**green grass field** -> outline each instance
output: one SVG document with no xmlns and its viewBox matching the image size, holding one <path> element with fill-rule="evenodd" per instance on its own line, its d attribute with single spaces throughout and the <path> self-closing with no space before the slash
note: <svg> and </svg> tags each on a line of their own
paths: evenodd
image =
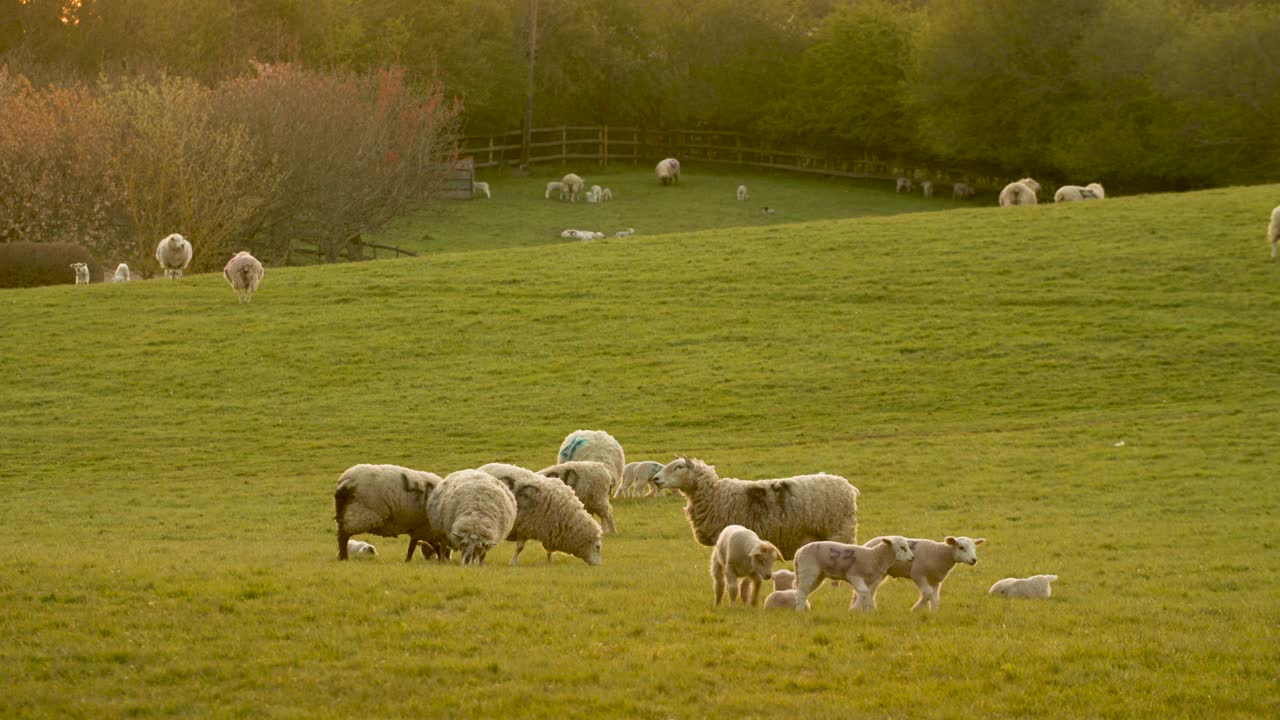
<svg viewBox="0 0 1280 720">
<path fill-rule="evenodd" d="M 0 569 L 0 718 L 208 717 L 449 717 L 1270 718 L 1280 714 L 1280 352 L 1280 261 L 1269 261 L 1263 233 L 1280 185 L 1011 209 L 935 200 L 940 211 L 786 224 L 785 216 L 733 226 L 732 188 L 702 191 L 694 176 L 677 191 L 648 195 L 646 220 L 616 219 L 645 232 L 628 239 L 433 254 L 418 259 L 269 271 L 253 305 L 239 305 L 221 277 L 0 291 L 0 470 L 4 515 Z M 808 615 L 712 607 L 707 548 L 694 544 L 677 498 L 619 500 L 600 568 L 563 556 L 548 567 L 535 545 L 511 568 L 506 543 L 479 569 L 400 560 L 406 541 L 370 538 L 383 553 L 374 563 L 336 563 L 331 491 L 340 472 L 355 462 L 393 462 L 443 473 L 500 459 L 536 468 L 552 463 L 563 435 L 577 428 L 609 429 L 634 460 L 700 456 L 729 477 L 774 477 L 821 470 L 844 475 L 861 489 L 860 535 L 985 536 L 977 566 L 955 568 L 936 615 L 909 612 L 916 590 L 904 580 L 885 584 L 876 613 L 851 615 L 847 586 L 819 590 Z M 477 248 L 476 211 L 515 217 L 499 200 L 520 191 L 560 213 L 530 179 L 496 182 L 493 204 L 465 203 L 428 232 L 454 248 Z M 682 219 L 662 209 L 700 194 L 728 198 L 709 231 L 649 232 Z M 1001 602 L 984 594 L 997 578 L 1059 573 L 1050 601 Z M 850 199 L 894 213 L 892 193 L 867 197 L 849 189 Z"/>
</svg>

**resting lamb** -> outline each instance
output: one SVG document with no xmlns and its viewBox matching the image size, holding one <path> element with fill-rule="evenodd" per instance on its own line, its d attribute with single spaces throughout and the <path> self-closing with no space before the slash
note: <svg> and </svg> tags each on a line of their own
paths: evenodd
<svg viewBox="0 0 1280 720">
<path fill-rule="evenodd" d="M 1059 578 L 1057 574 L 1042 574 L 1024 578 L 1005 578 L 994 583 L 989 590 L 988 594 L 1012 598 L 1037 599 L 1048 599 L 1051 595 L 1051 583 Z"/>
</svg>

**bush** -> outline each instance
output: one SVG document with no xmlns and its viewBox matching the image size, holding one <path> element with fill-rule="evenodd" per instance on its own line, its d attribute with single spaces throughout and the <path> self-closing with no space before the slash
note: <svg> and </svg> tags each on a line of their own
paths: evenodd
<svg viewBox="0 0 1280 720">
<path fill-rule="evenodd" d="M 59 284 L 75 284 L 75 274 L 70 265 L 77 262 L 85 263 L 90 267 L 91 282 L 102 282 L 103 271 L 88 249 L 76 244 L 62 243 L 8 242 L 0 244 L 0 288 L 30 287 Z"/>
</svg>

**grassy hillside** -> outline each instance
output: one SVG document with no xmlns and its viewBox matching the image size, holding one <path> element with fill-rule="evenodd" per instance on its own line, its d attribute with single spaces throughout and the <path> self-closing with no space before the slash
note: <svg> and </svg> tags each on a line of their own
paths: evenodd
<svg viewBox="0 0 1280 720">
<path fill-rule="evenodd" d="M 1263 230 L 1280 188 L 1272 186 L 1056 206 L 972 209 L 461 253 L 339 267 L 270 269 L 253 305 L 239 306 L 221 277 L 0 291 L 1 502 L 0 615 L 3 717 L 726 717 L 1275 717 L 1280 580 L 1280 353 L 1280 263 L 1268 260 Z M 563 435 L 580 427 L 609 429 L 636 460 L 694 454 L 732 477 L 770 477 L 822 470 L 846 476 L 861 489 L 860 535 L 985 536 L 978 565 L 954 570 L 936 616 L 909 613 L 916 591 L 901 580 L 882 587 L 878 613 L 850 615 L 848 588 L 822 588 L 809 615 L 712 608 L 706 548 L 694 544 L 676 498 L 619 501 L 600 568 L 564 556 L 548 567 L 533 547 L 511 568 L 507 543 L 481 569 L 399 562 L 406 541 L 371 538 L 384 554 L 373 563 L 335 563 L 331 495 L 338 473 L 355 462 L 394 462 L 443 473 L 500 459 L 536 468 L 551 464 Z M 995 579 L 1049 572 L 1061 575 L 1049 602 L 1002 602 L 984 594 Z"/>
</svg>

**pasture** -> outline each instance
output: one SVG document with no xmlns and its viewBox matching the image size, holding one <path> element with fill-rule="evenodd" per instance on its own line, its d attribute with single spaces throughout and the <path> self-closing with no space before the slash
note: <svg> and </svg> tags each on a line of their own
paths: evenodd
<svg viewBox="0 0 1280 720">
<path fill-rule="evenodd" d="M 702 231 L 651 231 L 681 220 L 654 185 L 631 238 L 470 251 L 343 266 L 269 269 L 252 305 L 238 305 L 222 277 L 0 291 L 0 458 L 1 560 L 3 718 L 216 717 L 913 717 L 1275 717 L 1280 699 L 1280 540 L 1280 262 L 1268 261 L 1263 231 L 1280 187 L 1266 186 L 1010 209 L 949 204 L 951 211 L 786 223 L 785 217 Z M 629 460 L 700 456 L 727 477 L 760 478 L 823 471 L 845 475 L 861 490 L 859 535 L 985 536 L 977 566 L 954 569 L 935 615 L 908 612 L 916 591 L 906 580 L 885 583 L 876 613 L 851 615 L 847 585 L 818 590 L 809 615 L 712 607 L 707 548 L 694 544 L 677 498 L 618 500 L 600 568 L 561 555 L 548 566 L 534 543 L 513 568 L 507 542 L 480 569 L 401 561 L 406 541 L 367 537 L 383 554 L 373 562 L 335 562 L 332 492 L 339 473 L 356 462 L 391 462 L 443 473 L 492 461 L 548 466 L 565 434 L 577 428 L 606 428 L 625 445 Z M 985 594 L 997 578 L 1059 573 L 1049 601 L 1000 601 Z M 476 247 L 479 231 L 449 246 Z M 488 212 L 476 200 L 457 212 Z"/>
</svg>

